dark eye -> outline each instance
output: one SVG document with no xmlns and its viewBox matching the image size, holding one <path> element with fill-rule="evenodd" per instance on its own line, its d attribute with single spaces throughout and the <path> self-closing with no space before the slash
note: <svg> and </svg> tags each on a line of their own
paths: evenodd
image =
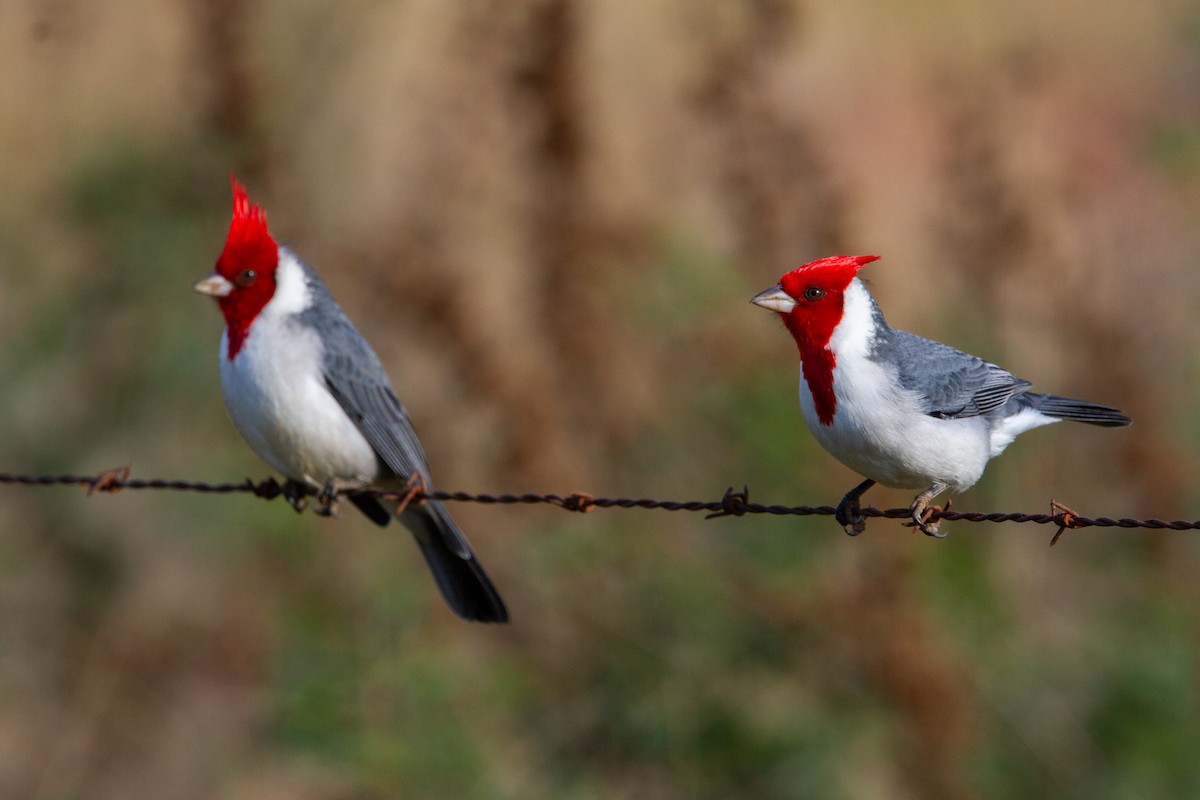
<svg viewBox="0 0 1200 800">
<path fill-rule="evenodd" d="M 235 276 L 234 283 L 241 287 L 246 287 L 250 285 L 255 281 L 257 274 L 255 270 L 251 269 L 244 269 Z"/>
<path fill-rule="evenodd" d="M 811 286 L 806 288 L 803 294 L 803 298 L 808 301 L 817 301 L 824 297 L 826 293 L 824 289 L 816 286 Z"/>
</svg>

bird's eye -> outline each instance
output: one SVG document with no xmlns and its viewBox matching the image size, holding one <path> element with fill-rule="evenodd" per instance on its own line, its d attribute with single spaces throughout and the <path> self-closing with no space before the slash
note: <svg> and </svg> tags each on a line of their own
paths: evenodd
<svg viewBox="0 0 1200 800">
<path fill-rule="evenodd" d="M 803 292 L 803 298 L 808 301 L 817 301 L 824 297 L 826 293 L 824 289 L 816 286 L 810 286 Z"/>
<path fill-rule="evenodd" d="M 250 285 L 255 281 L 257 274 L 255 270 L 251 269 L 244 269 L 237 274 L 233 282 L 240 287 L 246 287 Z"/>
</svg>

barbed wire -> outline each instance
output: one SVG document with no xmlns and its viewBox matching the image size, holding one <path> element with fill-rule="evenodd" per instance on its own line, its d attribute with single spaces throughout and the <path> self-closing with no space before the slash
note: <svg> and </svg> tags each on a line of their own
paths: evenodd
<svg viewBox="0 0 1200 800">
<path fill-rule="evenodd" d="M 218 483 L 172 479 L 142 479 L 130 477 L 131 469 L 127 466 L 103 471 L 93 475 L 47 475 L 0 473 L 0 484 L 43 487 L 69 485 L 85 487 L 90 495 L 97 492 L 113 493 L 125 490 L 152 490 L 223 494 L 245 493 L 267 500 L 285 498 L 300 512 L 307 504 L 307 497 L 318 497 L 327 505 L 339 497 L 372 497 L 408 502 L 428 499 L 496 505 L 545 504 L 576 512 L 585 512 L 593 508 L 652 509 L 675 511 L 707 512 L 706 519 L 757 514 L 801 516 L 832 516 L 836 508 L 828 505 L 808 506 L 767 505 L 750 501 L 747 486 L 740 491 L 729 487 L 719 501 L 680 501 L 640 498 L 605 498 L 579 492 L 566 494 L 526 492 L 498 494 L 427 490 L 419 487 L 398 489 L 362 488 L 344 488 L 324 494 L 318 490 L 290 481 L 282 483 L 271 477 L 257 482 L 250 479 L 236 483 Z M 950 505 L 932 508 L 927 522 L 944 521 L 1051 524 L 1059 528 L 1049 544 L 1054 545 L 1065 531 L 1092 527 L 1109 528 L 1175 530 L 1200 530 L 1200 520 L 1175 520 L 1099 517 L 1087 517 L 1052 499 L 1050 513 L 994 512 L 963 512 L 951 510 Z M 906 508 L 879 509 L 868 507 L 860 510 L 864 517 L 905 520 L 912 526 L 910 509 Z"/>
</svg>

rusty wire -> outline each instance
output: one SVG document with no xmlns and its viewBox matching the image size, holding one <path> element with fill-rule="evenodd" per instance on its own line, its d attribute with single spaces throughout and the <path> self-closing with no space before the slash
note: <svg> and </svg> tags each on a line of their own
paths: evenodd
<svg viewBox="0 0 1200 800">
<path fill-rule="evenodd" d="M 339 490 L 335 496 L 371 496 L 402 501 L 432 499 L 447 501 L 505 505 L 522 504 L 549 504 L 569 511 L 584 512 L 594 508 L 631 508 L 707 512 L 706 519 L 753 514 L 789 515 L 794 516 L 833 515 L 836 509 L 830 505 L 812 506 L 767 505 L 750 501 L 748 488 L 737 491 L 730 487 L 720 500 L 696 501 L 596 497 L 579 491 L 565 495 L 551 493 L 494 494 L 482 493 L 362 488 Z M 247 493 L 265 499 L 288 498 L 299 508 L 296 495 L 318 495 L 317 491 L 295 485 L 282 484 L 272 477 L 256 482 L 250 479 L 236 483 L 215 483 L 182 480 L 130 478 L 130 468 L 124 467 L 89 475 L 35 475 L 0 473 L 0 484 L 31 486 L 71 485 L 85 487 L 89 493 L 134 490 L 184 491 L 213 494 Z M 1056 543 L 1065 530 L 1091 527 L 1184 530 L 1200 530 L 1200 520 L 1173 520 L 1100 517 L 1090 519 L 1052 499 L 1050 513 L 990 512 L 963 512 L 934 507 L 928 521 L 1001 522 L 1048 524 L 1058 526 L 1050 545 Z M 864 517 L 911 520 L 909 508 L 880 509 L 868 507 L 860 510 Z"/>
</svg>

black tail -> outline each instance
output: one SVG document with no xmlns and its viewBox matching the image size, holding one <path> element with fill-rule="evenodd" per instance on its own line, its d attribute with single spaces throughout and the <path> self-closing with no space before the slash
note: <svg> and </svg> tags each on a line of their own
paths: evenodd
<svg viewBox="0 0 1200 800">
<path fill-rule="evenodd" d="M 1127 426 L 1132 420 L 1115 408 L 1099 404 L 1048 394 L 1026 393 L 1018 396 L 1020 400 L 1024 401 L 1031 407 L 1048 416 L 1109 427 Z"/>
<path fill-rule="evenodd" d="M 414 535 L 448 605 L 462 619 L 469 621 L 503 623 L 509 620 L 508 612 L 498 592 L 476 558 L 468 543 L 440 502 L 429 501 L 420 505 L 412 504 L 401 515 L 400 520 Z"/>
</svg>

